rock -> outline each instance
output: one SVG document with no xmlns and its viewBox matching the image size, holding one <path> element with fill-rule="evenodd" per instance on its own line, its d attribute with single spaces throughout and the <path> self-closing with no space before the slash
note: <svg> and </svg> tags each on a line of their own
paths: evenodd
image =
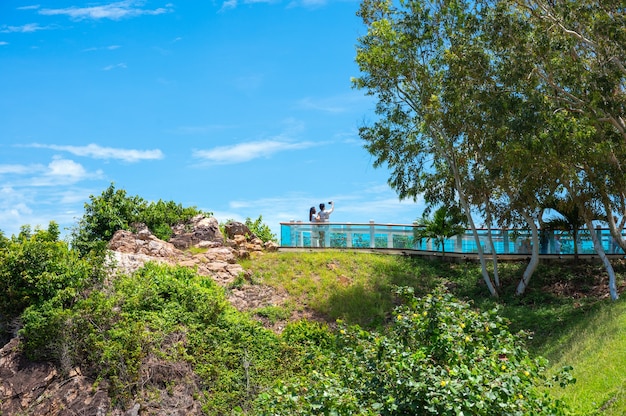
<svg viewBox="0 0 626 416">
<path fill-rule="evenodd" d="M 61 416 L 70 415 L 103 415 L 122 416 L 121 411 L 114 409 L 108 396 L 106 382 L 99 383 L 96 388 L 92 380 L 82 375 L 79 368 L 75 368 L 68 372 L 67 376 L 62 376 L 52 364 L 31 362 L 21 355 L 19 339 L 14 338 L 0 350 L 0 415 L 57 415 Z"/>
<path fill-rule="evenodd" d="M 256 237 L 245 224 L 240 222 L 232 221 L 225 225 L 225 231 L 229 239 L 234 240 L 236 236 L 242 236 L 246 239 L 250 239 Z"/>
<path fill-rule="evenodd" d="M 187 249 L 192 246 L 196 246 L 200 244 L 205 245 L 208 243 L 216 245 L 222 245 L 225 240 L 220 230 L 218 221 L 213 217 L 206 217 L 203 215 L 197 215 L 186 223 L 173 227 L 173 234 L 169 242 L 179 249 Z"/>
</svg>

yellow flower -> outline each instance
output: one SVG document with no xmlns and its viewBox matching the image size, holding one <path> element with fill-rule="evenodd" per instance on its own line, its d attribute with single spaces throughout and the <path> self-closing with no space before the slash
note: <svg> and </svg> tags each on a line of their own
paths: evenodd
<svg viewBox="0 0 626 416">
<path fill-rule="evenodd" d="M 340 332 L 341 334 L 345 334 L 347 332 L 343 329 L 341 329 Z"/>
<path fill-rule="evenodd" d="M 460 326 L 462 329 L 465 328 L 465 324 L 463 323 L 461 323 Z"/>
<path fill-rule="evenodd" d="M 468 336 L 466 336 L 465 339 L 466 342 L 468 342 L 472 339 Z"/>
<path fill-rule="evenodd" d="M 425 310 L 423 313 L 423 316 L 427 316 L 428 314 L 427 310 L 426 312 Z"/>
<path fill-rule="evenodd" d="M 447 382 L 444 380 L 441 381 L 441 386 L 444 387 L 447 385 Z"/>
<path fill-rule="evenodd" d="M 501 367 L 501 370 L 505 370 L 506 369 L 506 365 L 503 364 Z"/>
<path fill-rule="evenodd" d="M 531 374 L 527 371 L 523 371 L 525 372 L 523 374 L 527 377 Z"/>
<path fill-rule="evenodd" d="M 402 318 L 402 315 L 398 315 L 397 318 L 398 321 L 402 320 L 403 316 Z"/>
</svg>

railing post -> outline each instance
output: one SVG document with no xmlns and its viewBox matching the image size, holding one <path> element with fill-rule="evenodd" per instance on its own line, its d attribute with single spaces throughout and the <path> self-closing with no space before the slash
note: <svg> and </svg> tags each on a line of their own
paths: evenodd
<svg viewBox="0 0 626 416">
<path fill-rule="evenodd" d="M 374 220 L 371 220 L 369 221 L 370 225 L 370 248 L 375 248 L 375 229 Z"/>
<path fill-rule="evenodd" d="M 351 223 L 347 223 L 346 226 L 346 247 L 348 248 L 352 248 L 352 238 L 351 227 Z"/>
<path fill-rule="evenodd" d="M 298 220 L 297 223 L 296 229 L 298 230 L 297 233 L 297 247 L 304 247 L 303 233 L 301 225 L 301 220 Z"/>
<path fill-rule="evenodd" d="M 504 228 L 501 230 L 502 234 L 503 248 L 503 252 L 504 254 L 508 254 L 509 252 L 509 237 L 507 228 Z"/>
<path fill-rule="evenodd" d="M 290 240 L 290 246 L 293 247 L 297 247 L 296 235 L 295 228 L 295 220 L 291 219 L 290 222 L 289 228 Z"/>
</svg>

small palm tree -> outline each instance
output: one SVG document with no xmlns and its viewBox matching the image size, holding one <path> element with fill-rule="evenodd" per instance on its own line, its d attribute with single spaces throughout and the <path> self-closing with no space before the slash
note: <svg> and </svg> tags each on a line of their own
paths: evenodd
<svg viewBox="0 0 626 416">
<path fill-rule="evenodd" d="M 585 221 L 579 208 L 575 201 L 570 197 L 555 197 L 546 203 L 545 207 L 555 211 L 559 214 L 544 221 L 544 226 L 549 230 L 561 230 L 569 233 L 572 237 L 575 260 L 578 260 L 579 250 L 579 231 L 585 227 Z M 595 209 L 591 214 L 594 219 L 603 219 L 604 215 Z"/>
<path fill-rule="evenodd" d="M 420 242 L 424 239 L 429 240 L 433 240 L 437 249 L 441 246 L 442 253 L 445 254 L 445 240 L 454 236 L 464 233 L 466 229 L 466 219 L 459 208 L 455 206 L 451 207 L 442 206 L 435 211 L 432 219 L 425 217 L 418 221 L 418 228 L 415 229 L 414 234 L 415 238 Z"/>
</svg>

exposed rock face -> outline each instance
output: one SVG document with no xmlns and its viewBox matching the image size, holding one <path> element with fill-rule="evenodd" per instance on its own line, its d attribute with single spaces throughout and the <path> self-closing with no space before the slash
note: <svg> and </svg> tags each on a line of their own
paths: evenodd
<svg viewBox="0 0 626 416">
<path fill-rule="evenodd" d="M 82 375 L 80 368 L 71 369 L 67 374 L 60 374 L 56 368 L 50 364 L 29 362 L 20 354 L 18 337 L 0 349 L 0 415 L 40 415 L 59 416 L 72 415 L 117 416 L 162 415 L 202 415 L 201 404 L 196 397 L 201 397 L 199 383 L 189 364 L 166 362 L 155 356 L 148 356 L 140 369 L 144 387 L 126 409 L 113 406 L 107 394 L 107 386 L 105 382 L 98 383 Z M 233 222 L 227 227 L 227 240 L 221 233 L 216 219 L 198 216 L 188 223 L 175 228 L 171 242 L 160 241 L 144 226 L 137 225 L 138 232 L 118 231 L 109 242 L 111 275 L 118 273 L 130 274 L 149 261 L 195 268 L 199 274 L 212 277 L 219 285 L 230 286 L 238 277 L 249 281 L 249 274 L 237 263 L 237 259 L 259 255 L 265 251 L 276 250 L 278 246 L 274 243 L 265 244 L 253 235 L 245 224 Z M 283 303 L 287 295 L 267 286 L 242 284 L 229 289 L 229 300 L 239 311 Z M 195 247 L 202 250 L 184 251 L 191 247 Z"/>
<path fill-rule="evenodd" d="M 173 228 L 173 235 L 170 239 L 170 242 L 179 249 L 186 249 L 192 246 L 208 247 L 215 246 L 221 246 L 224 242 L 224 238 L 220 230 L 218 221 L 213 217 L 206 218 L 200 214 L 191 219 L 188 223 L 179 225 Z"/>
<path fill-rule="evenodd" d="M 66 376 L 61 377 L 52 365 L 45 363 L 31 363 L 20 354 L 18 338 L 14 338 L 0 350 L 0 415 L 88 415 L 101 416 L 110 415 L 115 416 L 123 414 L 121 410 L 111 412 L 111 402 L 107 394 L 105 382 L 94 388 L 94 381 L 82 376 L 79 369 L 74 369 Z"/>
</svg>

